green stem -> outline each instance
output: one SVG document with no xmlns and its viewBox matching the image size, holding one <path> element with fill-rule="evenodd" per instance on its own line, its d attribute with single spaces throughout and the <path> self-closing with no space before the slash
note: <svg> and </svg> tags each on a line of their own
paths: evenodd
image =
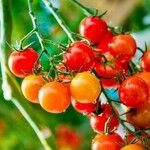
<svg viewBox="0 0 150 150">
<path fill-rule="evenodd" d="M 71 41 L 72 42 L 74 42 L 74 39 L 71 31 L 64 21 L 61 17 L 62 16 L 58 15 L 55 11 L 55 8 L 52 6 L 51 2 L 47 0 L 43 0 L 44 3 L 48 9 L 54 17 L 58 23 L 67 35 L 68 37 Z"/>
<path fill-rule="evenodd" d="M 33 11 L 32 4 L 33 0 L 28 0 L 29 16 L 30 15 L 33 26 L 33 31 L 35 31 L 35 33 L 39 41 L 42 51 L 45 51 L 44 44 L 42 36 L 39 32 L 37 25 L 37 20 L 35 16 Z"/>
<path fill-rule="evenodd" d="M 11 43 L 12 24 L 11 10 L 10 5 L 10 0 L 0 0 L 0 28 L 1 37 L 0 42 L 0 57 L 1 63 L 2 81 L 2 87 L 4 98 L 7 100 L 11 100 L 19 110 L 30 125 L 33 129 L 37 135 L 43 146 L 45 150 L 51 150 L 51 149 L 48 145 L 46 140 L 44 138 L 40 130 L 34 122 L 29 115 L 21 105 L 19 102 L 20 97 L 22 97 L 22 94 L 21 94 L 19 85 L 16 80 L 14 76 L 11 73 L 8 68 L 8 63 L 7 61 L 9 56 L 11 52 L 6 42 Z"/>
</svg>

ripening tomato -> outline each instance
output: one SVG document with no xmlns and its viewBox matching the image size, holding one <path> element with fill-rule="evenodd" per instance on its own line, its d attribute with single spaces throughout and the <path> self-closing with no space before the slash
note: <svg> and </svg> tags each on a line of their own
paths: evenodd
<svg viewBox="0 0 150 150">
<path fill-rule="evenodd" d="M 115 133 L 111 134 L 97 134 L 95 138 L 93 139 L 92 144 L 92 150 L 120 150 L 122 146 L 124 143 L 123 139 L 117 134 Z"/>
<path fill-rule="evenodd" d="M 54 81 L 52 82 L 50 82 L 46 84 L 40 89 L 39 94 L 39 101 L 41 105 L 43 108 L 44 109 L 48 112 L 53 113 L 60 113 L 65 111 L 68 107 L 71 101 L 71 97 L 69 91 L 67 87 L 61 83 Z"/>
<path fill-rule="evenodd" d="M 34 65 L 38 57 L 38 53 L 33 49 L 32 48 L 28 48 L 23 51 L 13 51 L 9 57 L 8 62 L 9 67 L 11 71 L 14 75 L 18 77 L 23 78 L 28 75 L 32 73 L 33 71 Z"/>
<path fill-rule="evenodd" d="M 81 21 L 79 28 L 79 32 L 81 35 L 82 36 L 88 39 L 93 43 L 96 44 L 94 43 L 99 43 L 103 38 L 103 37 L 107 31 L 107 25 L 105 21 L 98 17 L 92 16 L 85 18 Z"/>
<path fill-rule="evenodd" d="M 101 91 L 101 87 L 100 84 L 99 79 L 94 76 L 96 75 L 89 73 L 91 72 L 81 72 L 83 73 L 78 73 L 73 79 L 70 84 L 70 88 L 72 97 L 77 101 L 81 103 L 95 103 Z"/>
<path fill-rule="evenodd" d="M 96 104 L 92 103 L 81 103 L 73 99 L 71 101 L 73 107 L 77 112 L 82 113 L 86 115 L 87 114 L 89 114 L 96 111 Z"/>
<path fill-rule="evenodd" d="M 144 150 L 144 147 L 141 146 L 136 144 L 130 144 L 122 148 L 120 149 L 122 150 Z"/>
<path fill-rule="evenodd" d="M 149 93 L 148 92 L 148 87 L 146 83 L 142 78 L 136 76 L 132 76 L 128 78 L 121 84 L 121 85 L 119 89 L 119 95 L 121 102 L 125 105 L 129 107 L 133 107 L 135 108 L 140 107 L 144 104 L 143 103 L 147 101 Z"/>
<path fill-rule="evenodd" d="M 142 68 L 143 68 L 144 71 L 150 71 L 150 49 L 146 52 L 145 52 L 141 59 L 140 63 Z"/>
<path fill-rule="evenodd" d="M 131 35 L 116 35 L 118 36 L 114 36 L 109 44 L 109 48 L 110 52 L 114 55 L 115 58 L 122 62 L 130 61 L 131 59 L 134 55 L 136 51 L 137 45 L 136 47 L 136 43 L 134 39 Z"/>
<path fill-rule="evenodd" d="M 102 111 L 103 112 L 98 115 L 96 114 L 92 114 L 90 117 L 90 124 L 92 128 L 95 132 L 100 133 L 105 130 L 105 125 L 109 118 L 111 118 L 111 119 L 108 126 L 110 130 L 110 131 L 118 127 L 119 123 L 119 122 L 116 116 L 113 116 L 112 113 L 111 106 L 110 108 L 109 104 L 104 104 L 100 106 L 100 108 Z M 117 110 L 116 111 L 117 113 Z"/>
<path fill-rule="evenodd" d="M 23 81 L 21 87 L 22 92 L 25 98 L 30 101 L 34 103 L 39 103 L 38 99 L 38 95 L 39 91 L 44 84 L 46 83 L 42 77 L 41 75 L 30 75 L 26 77 L 23 79 Z"/>
<path fill-rule="evenodd" d="M 141 129 L 145 129 L 150 127 L 150 99 L 149 101 L 145 103 L 140 107 L 134 111 L 126 115 L 128 122 L 129 122 L 136 128 Z"/>
<path fill-rule="evenodd" d="M 78 72 L 83 71 L 87 71 L 92 69 L 94 62 L 94 54 L 92 49 L 89 44 L 85 43 L 87 42 L 79 41 L 77 41 L 72 44 L 71 44 L 67 50 L 67 51 L 64 55 L 64 62 L 69 71 L 76 71 Z"/>
<path fill-rule="evenodd" d="M 149 95 L 150 98 L 150 72 L 143 72 L 136 74 L 137 76 L 143 79 L 146 83 L 148 87 L 149 93 L 148 91 Z"/>
</svg>

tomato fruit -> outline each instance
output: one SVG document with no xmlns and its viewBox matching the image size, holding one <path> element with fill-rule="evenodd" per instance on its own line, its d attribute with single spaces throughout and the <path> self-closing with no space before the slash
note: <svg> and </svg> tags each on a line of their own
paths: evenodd
<svg viewBox="0 0 150 150">
<path fill-rule="evenodd" d="M 137 75 L 137 76 L 143 79 L 146 83 L 148 87 L 148 90 L 149 92 L 148 91 L 149 95 L 150 98 L 150 72 L 142 72 L 135 75 Z"/>
<path fill-rule="evenodd" d="M 65 111 L 68 107 L 70 103 L 71 99 L 71 97 L 69 91 L 67 87 L 61 83 L 54 81 L 52 82 L 50 82 L 46 84 L 40 89 L 39 94 L 39 101 L 41 105 L 43 108 L 44 109 L 48 112 L 53 113 L 60 113 Z"/>
<path fill-rule="evenodd" d="M 77 112 L 82 113 L 86 115 L 87 114 L 89 114 L 95 111 L 96 111 L 96 104 L 92 103 L 81 103 L 73 99 L 71 101 L 73 107 Z"/>
<path fill-rule="evenodd" d="M 128 122 L 129 122 L 136 128 L 141 129 L 145 129 L 150 127 L 150 99 L 149 101 L 145 103 L 140 107 L 134 111 L 126 115 Z"/>
<path fill-rule="evenodd" d="M 23 94 L 26 99 L 34 103 L 39 103 L 38 99 L 38 95 L 39 91 L 44 84 L 46 83 L 42 77 L 41 75 L 30 75 L 24 78 L 22 83 L 21 85 L 21 89 Z"/>
<path fill-rule="evenodd" d="M 147 101 L 149 93 L 148 95 L 148 87 L 145 81 L 139 77 L 135 76 L 130 76 L 132 77 L 127 78 L 121 85 L 119 89 L 119 95 L 121 102 L 125 105 L 129 107 L 133 107 L 138 108 L 136 107 L 141 107 L 142 104 L 146 101 Z"/>
<path fill-rule="evenodd" d="M 124 144 L 124 143 L 123 139 L 117 134 L 115 133 L 111 134 L 105 134 L 107 135 L 103 134 L 97 134 L 95 138 L 93 139 L 92 144 L 92 150 L 120 150 L 122 146 L 120 146 Z"/>
<path fill-rule="evenodd" d="M 136 144 L 130 144 L 122 148 L 120 149 L 122 150 L 143 150 L 145 149 L 141 146 Z"/>
<path fill-rule="evenodd" d="M 107 25 L 105 21 L 98 17 L 92 16 L 85 18 L 81 21 L 79 28 L 79 32 L 81 35 L 82 36 L 88 39 L 93 43 L 96 44 L 94 43 L 99 43 L 103 38 L 103 37 L 107 31 Z"/>
<path fill-rule="evenodd" d="M 131 35 L 116 35 L 118 36 L 114 36 L 110 42 L 109 44 L 109 48 L 110 52 L 114 55 L 115 58 L 122 62 L 130 61 L 131 59 L 134 55 L 136 51 L 137 45 L 136 47 L 136 43 L 134 39 Z"/>
<path fill-rule="evenodd" d="M 150 49 L 146 52 L 145 52 L 141 59 L 140 63 L 142 68 L 143 68 L 144 71 L 150 71 Z"/>
<path fill-rule="evenodd" d="M 64 62 L 69 71 L 76 71 L 78 72 L 83 71 L 87 71 L 92 69 L 94 62 L 94 54 L 92 49 L 89 44 L 87 44 L 86 42 L 78 41 L 77 41 L 72 44 L 71 44 L 67 50 L 67 51 L 64 55 Z"/>
<path fill-rule="evenodd" d="M 10 55 L 8 59 L 8 63 L 10 71 L 16 76 L 22 78 L 23 78 L 28 75 L 32 73 L 33 71 L 34 65 L 38 57 L 38 53 L 33 49 L 32 48 L 28 48 L 23 51 L 13 51 Z"/>
<path fill-rule="evenodd" d="M 72 80 L 70 84 L 70 88 L 72 97 L 77 101 L 81 103 L 95 103 L 101 91 L 101 87 L 100 84 L 99 79 L 96 78 L 95 75 L 92 74 L 88 72 L 81 72 L 83 73 L 78 73 Z"/>
<path fill-rule="evenodd" d="M 104 131 L 105 127 L 105 124 L 110 117 L 112 117 L 108 126 L 110 130 L 114 130 L 113 129 L 118 127 L 119 123 L 118 118 L 117 120 L 116 116 L 112 116 L 112 111 L 110 106 L 108 105 L 110 104 L 104 104 L 100 106 L 100 108 L 102 111 L 103 112 L 98 115 L 96 114 L 92 114 L 90 117 L 90 124 L 92 128 L 95 132 L 99 133 L 103 131 Z"/>
</svg>

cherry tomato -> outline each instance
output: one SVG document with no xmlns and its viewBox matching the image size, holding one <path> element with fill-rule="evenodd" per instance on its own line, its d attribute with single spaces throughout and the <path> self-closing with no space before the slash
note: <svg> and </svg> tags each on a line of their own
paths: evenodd
<svg viewBox="0 0 150 150">
<path fill-rule="evenodd" d="M 115 133 L 111 134 L 105 134 L 107 135 L 103 134 L 97 134 L 95 138 L 93 139 L 92 144 L 92 150 L 120 150 L 122 146 L 120 146 L 124 144 L 124 143 L 123 139 L 117 134 Z"/>
<path fill-rule="evenodd" d="M 122 148 L 120 149 L 122 150 L 143 150 L 145 149 L 141 146 L 136 144 L 130 144 Z"/>
<path fill-rule="evenodd" d="M 94 54 L 92 48 L 86 43 L 81 41 L 77 41 L 75 42 L 71 45 L 69 47 L 67 50 L 67 51 L 64 55 L 64 62 L 69 71 L 78 71 L 76 72 L 82 71 L 86 71 L 91 70 L 92 66 L 93 68 L 94 60 Z"/>
<path fill-rule="evenodd" d="M 79 73 L 75 76 L 71 82 L 70 87 L 72 97 L 77 101 L 81 103 L 95 103 L 101 91 L 101 87 L 100 84 L 99 79 L 95 77 L 96 76 L 88 72 L 81 72 L 83 73 Z"/>
<path fill-rule="evenodd" d="M 121 102 L 125 105 L 129 107 L 133 107 L 138 108 L 136 107 L 141 107 L 142 104 L 146 101 L 147 101 L 149 93 L 148 95 L 148 87 L 145 81 L 139 77 L 135 76 L 133 76 L 128 78 L 121 84 L 121 85 L 119 89 L 119 95 Z"/>
<path fill-rule="evenodd" d="M 71 99 L 71 97 L 69 91 L 67 87 L 61 83 L 53 81 L 54 82 L 50 82 L 46 84 L 40 89 L 39 94 L 39 101 L 41 105 L 43 108 L 44 109 L 48 112 L 53 113 L 60 113 L 65 111 L 68 107 L 70 103 Z"/>
<path fill-rule="evenodd" d="M 28 48 L 23 51 L 13 51 L 9 57 L 8 62 L 9 67 L 11 71 L 14 75 L 18 77 L 23 78 L 28 75 L 32 73 L 34 66 L 35 63 L 38 57 L 38 53 L 33 49 L 32 48 Z"/>
<path fill-rule="evenodd" d="M 150 71 L 150 49 L 146 52 L 145 53 L 142 57 L 140 62 L 141 66 L 142 67 L 144 71 Z"/>
<path fill-rule="evenodd" d="M 149 93 L 148 91 L 149 95 L 150 98 L 150 72 L 142 72 L 138 74 L 136 74 L 136 75 L 141 78 L 145 81 L 148 87 Z"/>
<path fill-rule="evenodd" d="M 95 111 L 96 111 L 96 104 L 90 103 L 81 103 L 73 99 L 71 101 L 73 107 L 77 112 L 82 113 L 86 115 L 87 114 L 89 114 Z"/>
<path fill-rule="evenodd" d="M 115 80 L 111 79 L 101 79 L 101 83 L 102 85 L 105 89 L 114 88 L 118 88 L 119 87 L 119 83 L 114 79 Z"/>
<path fill-rule="evenodd" d="M 24 78 L 21 86 L 22 92 L 25 98 L 30 101 L 34 103 L 39 103 L 38 99 L 38 95 L 39 91 L 44 84 L 46 83 L 42 77 L 41 75 L 30 75 Z"/>
<path fill-rule="evenodd" d="M 131 35 L 116 35 L 118 36 L 114 36 L 109 44 L 109 49 L 110 51 L 114 56 L 116 58 L 120 61 L 123 62 L 130 61 L 131 59 L 134 55 L 136 51 L 136 47 L 137 49 L 136 43 L 134 39 Z"/>
<path fill-rule="evenodd" d="M 112 117 L 109 124 L 109 129 L 112 130 L 113 130 L 113 129 L 118 127 L 119 123 L 118 118 L 117 120 L 116 116 L 112 116 L 112 114 L 111 107 L 107 104 L 102 104 L 100 108 L 102 109 L 102 113 L 98 114 L 100 115 L 92 114 L 90 117 L 90 124 L 92 128 L 95 132 L 100 133 L 103 131 L 104 131 L 106 122 L 107 122 L 110 117 Z"/>
<path fill-rule="evenodd" d="M 107 31 L 107 25 L 105 21 L 98 17 L 92 16 L 85 18 L 81 21 L 79 28 L 79 32 L 81 35 L 81 36 L 85 37 L 91 41 L 91 42 L 95 44 L 95 43 L 99 43 L 103 38 L 103 37 Z"/>
<path fill-rule="evenodd" d="M 127 118 L 128 122 L 129 122 L 135 127 L 141 129 L 145 129 L 150 127 L 150 99 L 149 101 L 145 103 L 140 107 L 134 111 L 128 114 L 127 113 Z"/>
</svg>

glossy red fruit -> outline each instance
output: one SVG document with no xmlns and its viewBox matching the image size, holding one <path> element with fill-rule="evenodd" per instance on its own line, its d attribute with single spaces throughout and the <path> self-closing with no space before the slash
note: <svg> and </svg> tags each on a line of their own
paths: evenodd
<svg viewBox="0 0 150 150">
<path fill-rule="evenodd" d="M 118 82 L 114 79 L 115 80 L 111 79 L 101 79 L 101 83 L 103 87 L 107 89 L 110 88 L 118 88 L 120 84 L 118 83 L 120 82 Z"/>
<path fill-rule="evenodd" d="M 116 116 L 112 116 L 112 113 L 111 108 L 108 104 L 104 104 L 99 107 L 103 110 L 101 111 L 103 112 L 98 115 L 96 114 L 92 114 L 90 117 L 90 124 L 92 128 L 95 132 L 100 133 L 104 131 L 106 122 L 107 122 L 110 117 L 111 117 L 111 119 L 109 125 L 109 129 L 112 130 L 118 127 L 119 123 L 119 122 Z M 116 111 L 117 113 L 117 110 Z"/>
<path fill-rule="evenodd" d="M 122 62 L 130 61 L 131 59 L 134 55 L 136 51 L 137 45 L 136 47 L 136 43 L 134 39 L 131 35 L 116 35 L 118 36 L 114 36 L 109 44 L 109 49 L 111 53 L 112 53 L 115 58 Z"/>
<path fill-rule="evenodd" d="M 107 25 L 105 21 L 98 17 L 92 16 L 85 18 L 81 21 L 79 28 L 79 32 L 81 35 L 81 36 L 85 37 L 91 41 L 91 42 L 95 44 L 96 43 L 102 42 L 100 41 L 102 40 L 104 36 L 107 31 Z"/>
<path fill-rule="evenodd" d="M 97 134 L 93 140 L 92 143 L 92 150 L 120 150 L 122 146 L 124 143 L 123 139 L 117 134 L 115 133 L 111 134 Z"/>
<path fill-rule="evenodd" d="M 9 57 L 8 60 L 8 64 L 11 71 L 14 75 L 18 77 L 23 78 L 28 75 L 32 73 L 33 71 L 34 65 L 38 57 L 38 53 L 33 49 L 32 48 L 28 48 L 23 51 L 13 51 Z"/>
<path fill-rule="evenodd" d="M 125 105 L 129 107 L 136 107 L 134 108 L 140 107 L 144 104 L 143 103 L 147 101 L 149 94 L 148 87 L 145 81 L 141 78 L 136 76 L 132 76 L 132 77 L 127 78 L 121 85 L 119 89 L 119 95 L 121 102 Z"/>
<path fill-rule="evenodd" d="M 69 71 L 79 71 L 77 72 L 83 71 L 87 71 L 92 69 L 93 68 L 94 60 L 94 54 L 92 49 L 89 44 L 86 43 L 82 41 L 77 41 L 72 44 L 71 44 L 67 50 L 67 51 L 64 55 L 64 62 Z"/>
<path fill-rule="evenodd" d="M 77 112 L 82 113 L 86 115 L 87 114 L 89 114 L 95 111 L 96 111 L 96 104 L 92 103 L 81 103 L 73 99 L 71 101 L 73 107 Z"/>
<path fill-rule="evenodd" d="M 150 73 L 150 49 L 146 52 L 145 52 L 141 59 L 140 63 L 142 68 L 143 68 L 144 71 L 149 71 Z"/>
</svg>

